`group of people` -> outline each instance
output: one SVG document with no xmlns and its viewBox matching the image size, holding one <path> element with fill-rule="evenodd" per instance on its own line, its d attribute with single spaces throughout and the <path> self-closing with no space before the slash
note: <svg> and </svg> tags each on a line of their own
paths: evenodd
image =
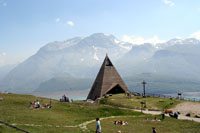
<svg viewBox="0 0 200 133">
<path fill-rule="evenodd" d="M 116 120 L 114 122 L 115 125 L 128 125 L 128 122 Z"/>
<path fill-rule="evenodd" d="M 34 101 L 30 102 L 30 108 L 40 108 L 41 106 L 39 101 L 37 100 L 38 101 Z"/>
<path fill-rule="evenodd" d="M 100 119 L 98 118 L 96 118 L 96 133 L 101 133 L 101 128 Z M 120 121 L 116 120 L 115 119 L 114 124 L 119 124 L 124 125 L 128 124 L 128 122 Z M 152 127 L 152 133 L 157 133 L 156 129 L 154 128 L 156 127 Z M 117 131 L 117 133 L 121 133 L 121 131 Z"/>
<path fill-rule="evenodd" d="M 60 100 L 60 102 L 70 102 L 69 98 L 64 94 Z M 72 101 L 73 101 L 73 100 L 72 99 Z"/>
<path fill-rule="evenodd" d="M 178 117 L 180 113 L 178 112 L 172 113 L 174 112 L 170 112 L 169 115 L 171 117 L 178 119 Z"/>
<path fill-rule="evenodd" d="M 30 108 L 51 108 L 52 107 L 52 103 L 50 98 L 50 103 L 49 104 L 45 104 L 43 107 L 40 103 L 39 100 L 34 101 L 30 102 Z"/>
<path fill-rule="evenodd" d="M 96 133 L 101 133 L 101 127 L 99 118 L 96 118 Z M 173 113 L 171 110 L 169 113 L 169 116 L 174 118 L 178 119 L 178 117 L 180 113 L 178 112 Z M 119 124 L 120 125 L 126 125 L 129 123 L 127 122 L 119 120 L 121 121 L 118 120 L 115 120 L 114 123 L 115 125 Z M 152 121 L 160 121 L 162 120 L 162 122 L 165 118 L 165 116 L 166 110 L 163 110 L 162 113 L 162 118 L 163 119 L 159 120 L 156 116 Z M 156 129 L 154 128 L 156 127 L 152 127 L 152 133 L 157 133 Z M 119 133 L 122 131 L 118 131 Z"/>
</svg>

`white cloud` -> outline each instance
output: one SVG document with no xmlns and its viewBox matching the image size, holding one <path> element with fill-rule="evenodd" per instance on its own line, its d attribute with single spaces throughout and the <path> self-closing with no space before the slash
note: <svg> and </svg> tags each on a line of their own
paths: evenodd
<svg viewBox="0 0 200 133">
<path fill-rule="evenodd" d="M 114 39 L 115 44 L 116 43 L 120 43 L 120 41 L 116 39 Z"/>
<path fill-rule="evenodd" d="M 0 55 L 5 56 L 6 56 L 6 53 L 4 52 Z"/>
<path fill-rule="evenodd" d="M 167 5 L 171 6 L 171 7 L 175 5 L 175 3 L 173 1 L 169 0 L 163 0 L 163 2 Z"/>
<path fill-rule="evenodd" d="M 60 18 L 57 18 L 56 17 L 55 22 L 60 22 Z"/>
<path fill-rule="evenodd" d="M 188 37 L 193 38 L 200 40 L 200 31 L 196 31 L 198 32 L 193 33 Z"/>
<path fill-rule="evenodd" d="M 5 63 L 5 59 L 2 57 L 6 56 L 6 53 L 4 52 L 3 51 L 0 55 L 0 66 L 4 65 Z"/>
<path fill-rule="evenodd" d="M 93 58 L 93 59 L 98 61 L 99 59 L 95 51 Z"/>
<path fill-rule="evenodd" d="M 7 3 L 3 3 L 3 6 L 7 6 Z"/>
<path fill-rule="evenodd" d="M 176 36 L 175 39 L 181 39 L 179 40 L 183 39 L 183 38 L 179 36 Z"/>
<path fill-rule="evenodd" d="M 0 66 L 3 66 L 5 63 L 6 62 L 2 59 L 0 59 Z"/>
<path fill-rule="evenodd" d="M 167 41 L 163 40 L 159 40 L 157 36 L 154 36 L 151 38 L 146 39 L 142 37 L 133 36 L 123 35 L 122 40 L 126 42 L 128 42 L 136 45 L 140 45 L 145 43 L 149 43 L 154 44 L 154 45 L 158 43 L 163 43 Z"/>
<path fill-rule="evenodd" d="M 81 62 L 85 61 L 84 60 L 84 58 L 81 58 Z"/>
<path fill-rule="evenodd" d="M 71 21 L 67 21 L 67 24 L 71 26 L 74 26 L 74 23 Z"/>
<path fill-rule="evenodd" d="M 0 57 L 2 57 L 6 56 L 6 52 L 2 52 L 0 55 Z"/>
<path fill-rule="evenodd" d="M 7 3 L 3 1 L 0 1 L 0 6 L 2 6 L 6 7 L 7 5 Z"/>
</svg>

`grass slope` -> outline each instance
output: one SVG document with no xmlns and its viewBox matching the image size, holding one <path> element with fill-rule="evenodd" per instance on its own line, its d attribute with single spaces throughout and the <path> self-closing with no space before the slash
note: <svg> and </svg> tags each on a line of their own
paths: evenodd
<svg viewBox="0 0 200 133">
<path fill-rule="evenodd" d="M 154 97 L 150 97 L 142 98 L 142 96 L 133 96 L 130 98 L 127 97 L 123 94 L 117 94 L 119 95 L 114 95 L 108 98 L 109 99 L 104 99 L 106 104 L 113 105 L 113 106 L 129 108 L 134 109 L 141 109 L 141 102 L 145 101 L 146 103 L 146 108 L 152 110 L 159 110 L 168 109 L 173 107 L 179 103 L 183 102 L 181 100 L 165 98 Z"/>
<path fill-rule="evenodd" d="M 82 123 L 96 118 L 97 117 L 102 117 L 122 115 L 139 115 L 140 113 L 135 112 L 131 111 L 121 110 L 115 107 L 107 107 L 103 105 L 93 104 L 82 102 L 66 103 L 62 103 L 55 100 L 53 100 L 53 108 L 51 109 L 29 109 L 29 102 L 31 101 L 35 101 L 37 98 L 42 104 L 47 103 L 49 103 L 49 99 L 36 97 L 35 96 L 27 95 L 5 94 L 0 94 L 0 97 L 4 99 L 3 101 L 0 101 L 0 120 L 10 124 L 16 123 L 17 125 L 18 123 L 17 127 L 33 132 L 38 132 L 36 131 L 45 132 L 77 132 L 81 132 L 80 128 L 74 127 L 73 128 L 65 127 L 63 126 L 74 126 Z M 0 126 L 2 132 L 10 132 L 11 128 L 7 131 L 8 128 L 4 126 Z M 30 125 L 32 124 L 37 126 L 27 126 L 24 124 L 28 124 Z"/>
<path fill-rule="evenodd" d="M 92 104 L 79 101 L 71 103 L 62 103 L 53 99 L 53 109 L 29 109 L 29 102 L 38 99 L 42 103 L 48 103 L 49 99 L 37 97 L 29 95 L 4 94 L 0 94 L 0 98 L 3 98 L 3 101 L 0 101 L 0 120 L 6 122 L 10 124 L 16 124 L 16 126 L 25 130 L 35 133 L 39 132 L 46 133 L 62 133 L 68 133 L 95 132 L 95 121 L 87 125 L 88 129 L 89 130 L 83 131 L 78 125 L 87 121 L 93 120 L 97 117 L 104 118 L 111 116 L 121 116 L 117 118 L 112 118 L 101 120 L 102 127 L 102 131 L 106 133 L 112 133 L 120 130 L 124 133 L 136 132 L 137 133 L 146 133 L 151 132 L 151 127 L 156 127 L 158 132 L 167 133 L 185 133 L 189 132 L 192 133 L 196 133 L 200 130 L 199 123 L 194 122 L 190 121 L 176 120 L 172 118 L 167 118 L 162 122 L 156 122 L 150 121 L 155 117 L 151 115 L 146 115 L 141 113 L 128 110 L 120 109 L 116 106 L 109 106 L 101 104 Z M 122 95 L 114 95 L 109 98 L 107 102 L 114 101 L 110 99 L 122 101 L 122 103 L 115 102 L 119 104 L 119 106 L 123 105 L 129 101 L 131 101 L 130 107 L 137 105 L 139 106 L 138 102 L 130 100 L 133 99 L 139 100 L 136 97 L 128 99 Z M 147 106 L 152 107 L 162 108 L 168 105 L 168 101 L 159 103 L 159 99 L 148 98 L 145 100 L 149 100 L 149 104 Z M 11 128 L 4 125 L 0 125 L 0 133 L 19 132 Z M 128 121 L 129 124 L 125 126 L 115 125 L 113 123 L 114 119 Z M 177 101 L 174 101 L 174 105 L 178 103 Z M 158 116 L 159 119 L 162 116 Z M 150 101 L 152 104 L 150 106 Z"/>
<path fill-rule="evenodd" d="M 103 120 L 101 120 L 102 132 L 107 133 L 116 133 L 120 130 L 123 133 L 151 133 L 152 129 L 152 127 L 155 127 L 158 133 L 199 133 L 200 129 L 199 123 L 194 122 L 190 121 L 178 120 L 172 118 L 166 117 L 164 121 L 152 121 L 152 120 L 154 117 L 150 115 L 144 115 L 146 116 L 132 117 L 127 117 L 115 118 Z M 114 121 L 117 120 L 123 120 L 128 122 L 128 125 L 123 125 L 125 126 L 119 125 L 114 125 Z M 92 123 L 88 125 L 88 127 L 91 132 L 95 132 L 94 127 L 95 127 L 95 123 Z M 158 118 L 160 117 L 159 115 Z M 147 119 L 148 117 L 148 121 Z"/>
</svg>

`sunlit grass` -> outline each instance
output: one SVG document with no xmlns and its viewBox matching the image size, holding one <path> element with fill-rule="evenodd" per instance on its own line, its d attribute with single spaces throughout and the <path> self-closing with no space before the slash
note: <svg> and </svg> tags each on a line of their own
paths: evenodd
<svg viewBox="0 0 200 133">
<path fill-rule="evenodd" d="M 61 132 L 65 131 L 70 130 L 70 132 L 76 132 L 80 130 L 77 126 L 77 128 L 65 128 L 62 126 L 75 126 L 84 122 L 87 121 L 95 119 L 97 117 L 104 117 L 122 115 L 139 115 L 140 113 L 135 112 L 131 111 L 121 110 L 115 107 L 108 107 L 103 105 L 87 103 L 82 101 L 79 101 L 71 103 L 67 103 L 61 102 L 54 100 L 52 100 L 52 106 L 54 106 L 50 109 L 46 108 L 42 109 L 30 109 L 29 106 L 30 102 L 33 101 L 39 100 L 41 104 L 49 103 L 49 99 L 37 97 L 29 95 L 4 94 L 0 94 L 0 95 L 3 99 L 4 100 L 0 102 L 0 120 L 6 122 L 10 124 L 17 123 L 15 124 L 20 124 L 22 125 L 17 126 L 28 130 L 32 132 L 40 131 L 45 132 L 50 132 L 56 130 L 56 132 Z M 40 125 L 43 127 L 29 126 L 25 126 L 22 124 L 28 124 Z M 7 131 L 8 128 L 4 126 L 0 126 L 4 132 Z M 53 127 L 48 127 L 47 125 L 51 125 Z M 59 128 L 57 127 L 56 129 L 56 126 L 60 126 Z"/>
<path fill-rule="evenodd" d="M 199 123 L 193 122 L 191 121 L 179 120 L 172 118 L 166 117 L 164 121 L 152 121 L 154 117 L 155 116 L 148 115 L 144 115 L 146 116 L 131 117 L 127 117 L 115 118 L 103 120 L 99 121 L 101 122 L 102 132 L 109 133 L 115 133 L 120 130 L 123 133 L 151 133 L 152 129 L 152 127 L 155 127 L 158 133 L 198 133 L 200 130 L 200 128 Z M 114 122 L 116 120 L 120 120 L 127 121 L 128 123 L 128 125 L 123 125 L 125 126 L 119 125 L 115 125 Z M 95 130 L 95 123 L 92 123 L 88 125 L 88 128 L 90 132 L 94 132 Z M 159 118 L 161 118 L 161 116 L 156 116 Z"/>
<path fill-rule="evenodd" d="M 106 100 L 106 104 L 112 105 L 120 107 L 124 107 L 134 109 L 141 109 L 141 102 L 146 102 L 146 109 L 155 110 L 159 110 L 168 109 L 173 107 L 179 103 L 183 102 L 182 101 L 175 99 L 164 98 L 156 97 L 148 97 L 144 98 L 141 96 L 133 96 L 130 98 L 122 94 L 119 94 L 111 96 Z"/>
</svg>

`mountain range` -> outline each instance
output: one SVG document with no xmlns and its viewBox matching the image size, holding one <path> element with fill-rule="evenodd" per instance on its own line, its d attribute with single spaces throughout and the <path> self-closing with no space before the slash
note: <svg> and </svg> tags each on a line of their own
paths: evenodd
<svg viewBox="0 0 200 133">
<path fill-rule="evenodd" d="M 77 37 L 64 41 L 57 41 L 49 43 L 44 46 L 36 53 L 23 62 L 17 65 L 13 68 L 6 71 L 0 68 L 4 73 L 0 75 L 0 91 L 6 91 L 18 93 L 26 93 L 50 91 L 59 91 L 59 89 L 69 88 L 74 89 L 87 90 L 92 86 L 92 82 L 96 76 L 106 54 L 108 55 L 119 72 L 124 79 L 128 86 L 132 90 L 139 87 L 135 85 L 139 82 L 136 77 L 142 77 L 141 80 L 145 79 L 151 83 L 152 93 L 155 88 L 155 90 L 162 89 L 161 93 L 165 93 L 168 92 L 167 88 L 161 86 L 168 86 L 173 90 L 169 92 L 171 93 L 179 91 L 199 91 L 200 85 L 200 68 L 199 70 L 200 62 L 200 41 L 194 38 L 182 39 L 173 39 L 164 43 L 160 43 L 155 45 L 147 43 L 141 45 L 137 45 L 121 41 L 113 36 L 101 33 L 96 33 L 86 37 Z M 159 86 L 154 84 L 160 81 L 164 81 Z M 173 84 L 169 81 L 173 78 Z M 143 74 L 145 74 L 151 75 L 149 76 Z"/>
</svg>

